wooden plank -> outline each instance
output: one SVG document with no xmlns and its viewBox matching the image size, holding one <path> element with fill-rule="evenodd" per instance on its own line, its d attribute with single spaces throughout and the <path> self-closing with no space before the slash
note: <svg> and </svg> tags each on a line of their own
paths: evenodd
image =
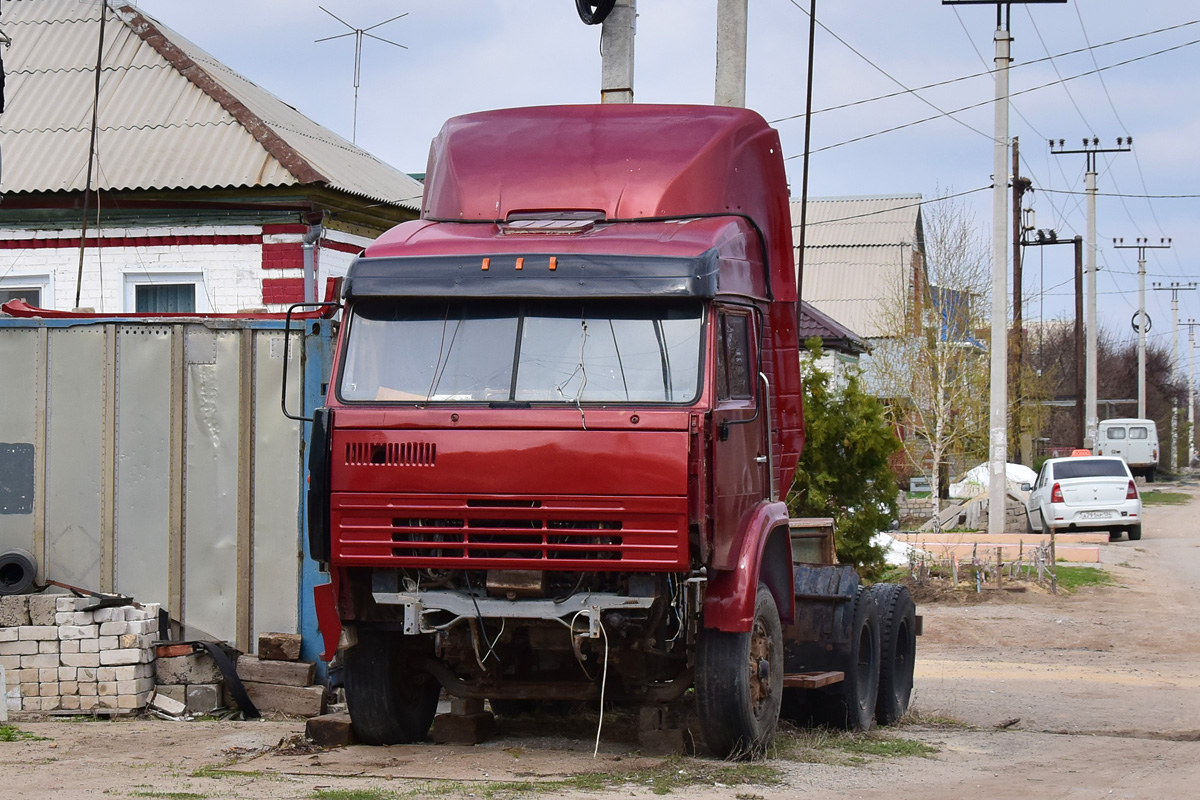
<svg viewBox="0 0 1200 800">
<path fill-rule="evenodd" d="M 237 661 L 237 673 L 242 680 L 246 681 L 293 686 L 307 686 L 312 683 L 315 669 L 313 662 L 296 662 L 263 660 L 251 655 L 241 655 Z"/>
<path fill-rule="evenodd" d="M 302 639 L 301 634 L 276 632 L 259 633 L 258 640 L 258 655 L 260 659 L 280 661 L 299 661 Z"/>
<path fill-rule="evenodd" d="M 324 711 L 324 687 L 316 686 L 286 686 L 275 684 L 244 681 L 243 685 L 251 700 L 260 711 L 272 711 L 295 716 L 312 717 L 321 715 Z"/>
<path fill-rule="evenodd" d="M 783 688 L 793 688 L 814 689 L 841 682 L 846 678 L 843 671 L 830 671 L 828 672 L 812 672 L 785 674 L 783 680 Z"/>
</svg>

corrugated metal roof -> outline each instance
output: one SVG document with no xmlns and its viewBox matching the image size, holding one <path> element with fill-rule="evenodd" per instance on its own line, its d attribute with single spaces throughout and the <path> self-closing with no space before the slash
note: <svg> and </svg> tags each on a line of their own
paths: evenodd
<svg viewBox="0 0 1200 800">
<path fill-rule="evenodd" d="M 225 66 L 191 42 L 131 6 L 119 2 L 106 21 L 99 110 L 98 167 L 93 186 L 107 190 L 211 188 L 321 184 L 380 202 L 419 209 L 421 184 L 312 121 L 281 100 Z M 0 117 L 0 145 L 4 152 L 3 190 L 10 192 L 80 191 L 84 188 L 95 76 L 100 0 L 21 0 L 5 3 L 4 30 L 14 41 L 4 60 L 8 77 L 6 110 Z"/>
<path fill-rule="evenodd" d="M 803 300 L 864 337 L 873 338 L 888 335 L 894 327 L 895 310 L 909 303 L 908 297 L 914 290 L 913 278 L 914 254 L 924 250 L 920 211 L 920 195 L 871 197 L 817 198 L 808 200 L 807 225 L 802 290 Z M 799 225 L 800 202 L 793 201 L 791 206 L 793 225 Z"/>
<path fill-rule="evenodd" d="M 887 245 L 902 243 L 914 244 L 914 237 L 922 235 L 920 224 L 920 194 L 894 196 L 829 198 L 812 198 L 808 199 L 806 242 L 806 249 L 815 247 Z M 791 209 L 793 227 L 800 225 L 800 201 L 792 201 Z"/>
</svg>

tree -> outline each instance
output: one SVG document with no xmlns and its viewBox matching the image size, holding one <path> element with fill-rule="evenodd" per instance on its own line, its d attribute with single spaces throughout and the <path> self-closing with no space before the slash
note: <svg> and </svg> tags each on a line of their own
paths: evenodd
<svg viewBox="0 0 1200 800">
<path fill-rule="evenodd" d="M 910 285 L 894 287 L 891 301 L 884 305 L 880 325 L 887 337 L 873 342 L 870 364 L 871 388 L 886 401 L 890 420 L 906 435 L 901 436 L 904 451 L 913 468 L 922 473 L 930 466 L 930 481 L 936 513 L 939 509 L 944 469 L 951 457 L 985 457 L 989 409 L 988 398 L 989 363 L 987 342 L 982 338 L 987 327 L 990 254 L 986 239 L 980 235 L 972 213 L 964 206 L 946 200 L 923 209 L 927 265 L 923 276 L 918 270 Z"/>
<path fill-rule="evenodd" d="M 888 460 L 901 447 L 879 401 L 863 390 L 859 371 L 849 368 L 840 380 L 816 366 L 821 354 L 819 338 L 808 341 L 809 352 L 801 357 L 806 441 L 788 499 L 789 513 L 801 517 L 833 517 L 838 561 L 855 564 L 867 577 L 882 570 L 883 550 L 871 544 L 873 535 L 888 528 L 897 515 L 897 485 Z"/>
</svg>

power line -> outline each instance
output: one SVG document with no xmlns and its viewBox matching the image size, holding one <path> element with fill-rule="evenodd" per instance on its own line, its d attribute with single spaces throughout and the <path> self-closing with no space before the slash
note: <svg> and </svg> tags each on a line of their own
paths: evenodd
<svg viewBox="0 0 1200 800">
<path fill-rule="evenodd" d="M 818 225 L 829 224 L 863 218 L 910 208 L 918 207 L 964 196 L 982 191 L 990 191 L 993 187 L 989 185 L 966 191 L 903 205 L 893 206 L 883 209 L 838 218 L 806 223 L 811 227 Z M 792 225 L 793 230 L 800 225 Z"/>
<path fill-rule="evenodd" d="M 1198 39 L 1128 59 L 1106 66 L 1074 75 L 1060 81 L 1053 81 L 1048 83 L 1009 93 L 1010 98 L 1052 87 L 1118 67 L 1124 66 L 1195 45 L 1200 43 Z M 811 154 L 817 153 L 836 148 L 946 117 L 952 118 L 956 114 L 993 104 L 995 100 L 986 100 L 934 116 L 920 119 L 812 150 Z M 799 157 L 794 155 L 784 159 L 789 160 Z M 984 134 L 989 139 L 993 139 L 990 135 Z"/>
</svg>

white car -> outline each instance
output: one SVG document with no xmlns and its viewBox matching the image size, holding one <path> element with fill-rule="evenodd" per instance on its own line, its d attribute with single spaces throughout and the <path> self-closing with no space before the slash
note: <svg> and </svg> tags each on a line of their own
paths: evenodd
<svg viewBox="0 0 1200 800">
<path fill-rule="evenodd" d="M 1123 530 L 1132 542 L 1141 539 L 1142 506 L 1140 496 L 1129 468 L 1123 459 L 1115 457 L 1074 456 L 1046 460 L 1034 485 L 1023 484 L 1022 489 L 1030 492 L 1026 505 L 1029 521 L 1033 529 L 1040 532 L 1103 529 L 1108 531 L 1110 540 L 1118 539 Z"/>
</svg>

